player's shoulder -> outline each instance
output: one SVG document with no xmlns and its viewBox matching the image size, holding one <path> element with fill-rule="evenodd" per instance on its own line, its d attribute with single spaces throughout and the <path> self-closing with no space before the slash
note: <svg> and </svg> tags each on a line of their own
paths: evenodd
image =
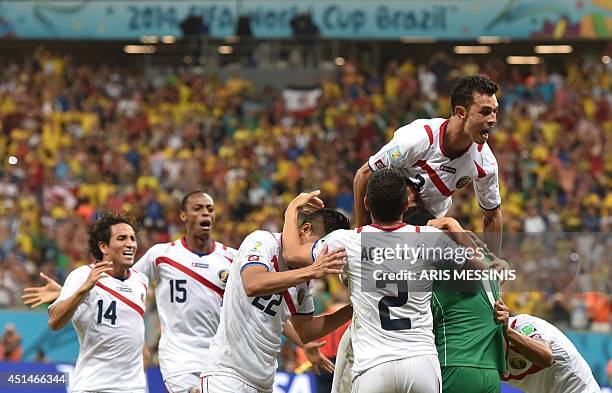
<svg viewBox="0 0 612 393">
<path fill-rule="evenodd" d="M 440 127 L 447 119 L 439 118 L 433 118 L 431 119 L 417 119 L 412 122 L 401 127 L 396 130 L 394 136 L 396 138 L 400 138 L 404 140 L 421 141 L 429 145 L 433 144 L 434 137 L 439 131 Z"/>
<path fill-rule="evenodd" d="M 473 150 L 473 154 L 476 156 L 481 158 L 483 162 L 487 162 L 496 163 L 496 158 L 492 150 L 488 144 L 488 143 L 484 142 L 483 144 L 475 144 L 475 148 Z"/>
<path fill-rule="evenodd" d="M 130 272 L 131 276 L 130 277 L 137 281 L 138 281 L 145 285 L 145 287 L 148 286 L 149 280 L 147 276 L 143 273 L 134 268 L 130 268 Z"/>
<path fill-rule="evenodd" d="M 69 273 L 66 279 L 74 277 L 87 277 L 93 269 L 94 267 L 94 263 L 89 263 L 91 264 L 86 264 L 79 267 L 75 269 Z"/>
<path fill-rule="evenodd" d="M 215 241 L 215 252 L 216 252 L 225 257 L 230 259 L 230 262 L 236 256 L 237 252 L 237 250 L 222 243 L 217 241 Z"/>
<path fill-rule="evenodd" d="M 268 246 L 280 246 L 280 234 L 276 234 L 265 230 L 256 230 L 245 237 L 242 244 L 249 244 L 253 243 L 257 246 L 261 247 L 265 245 Z M 260 243 L 259 245 L 256 243 Z"/>
<path fill-rule="evenodd" d="M 528 314 L 518 314 L 511 318 L 509 322 L 511 328 L 521 332 L 522 333 L 529 336 L 537 329 L 541 329 L 545 326 L 546 322 L 541 319 Z"/>
</svg>

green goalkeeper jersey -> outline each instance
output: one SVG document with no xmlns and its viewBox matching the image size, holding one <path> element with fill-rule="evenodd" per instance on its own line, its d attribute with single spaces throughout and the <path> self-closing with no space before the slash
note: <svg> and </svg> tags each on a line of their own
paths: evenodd
<svg viewBox="0 0 612 393">
<path fill-rule="evenodd" d="M 463 366 L 493 369 L 502 372 L 506 372 L 506 366 L 504 348 L 504 339 L 502 326 L 495 321 L 493 307 L 493 303 L 500 298 L 498 281 L 473 282 L 473 291 L 457 290 L 456 283 L 449 281 L 436 281 L 433 286 L 434 291 L 431 302 L 434 319 L 434 330 L 437 349 L 441 367 L 454 366 Z M 485 290 L 486 286 L 489 293 Z"/>
</svg>

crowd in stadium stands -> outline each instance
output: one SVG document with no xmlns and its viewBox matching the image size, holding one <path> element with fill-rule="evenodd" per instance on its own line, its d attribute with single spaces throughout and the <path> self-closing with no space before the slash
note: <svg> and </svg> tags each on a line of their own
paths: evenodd
<svg viewBox="0 0 612 393">
<path fill-rule="evenodd" d="M 500 84 L 501 111 L 496 131 L 489 140 L 499 164 L 505 232 L 583 232 L 579 238 L 544 248 L 545 242 L 523 242 L 522 257 L 533 275 L 539 279 L 538 292 L 506 294 L 511 309 L 543 316 L 563 327 L 609 329 L 608 281 L 594 278 L 610 277 L 610 264 L 603 262 L 611 244 L 594 241 L 587 233 L 609 232 L 612 225 L 612 196 L 610 184 L 612 141 L 611 96 L 612 69 L 597 58 L 572 56 L 557 73 L 543 65 L 513 69 L 493 56 L 482 62 L 435 53 L 427 63 L 391 62 L 381 71 L 350 61 L 320 82 L 322 92 L 317 109 L 309 117 L 294 116 L 285 109 L 281 92 L 270 87 L 256 92 L 252 82 L 235 78 L 221 80 L 214 75 L 164 71 L 151 78 L 106 65 L 77 65 L 69 59 L 39 49 L 29 62 L 1 64 L 0 80 L 0 309 L 18 305 L 22 286 L 36 283 L 36 275 L 40 270 L 62 282 L 68 272 L 88 261 L 86 226 L 101 209 L 127 210 L 143 222 L 139 238 L 139 255 L 152 244 L 178 238 L 183 227 L 178 215 L 180 199 L 189 190 L 204 189 L 216 199 L 216 239 L 237 248 L 245 235 L 254 229 L 281 230 L 284 206 L 302 190 L 321 189 L 327 205 L 351 214 L 353 207 L 352 182 L 355 170 L 388 140 L 395 129 L 417 118 L 448 116 L 450 83 L 461 75 L 485 72 Z M 456 193 L 450 215 L 477 232 L 481 227 L 480 213 L 471 186 Z M 578 248 L 599 249 L 599 256 L 579 265 L 578 278 L 563 287 L 556 287 L 565 255 L 580 255 Z M 348 296 L 340 283 L 331 279 L 315 287 L 317 311 L 325 311 Z"/>
</svg>

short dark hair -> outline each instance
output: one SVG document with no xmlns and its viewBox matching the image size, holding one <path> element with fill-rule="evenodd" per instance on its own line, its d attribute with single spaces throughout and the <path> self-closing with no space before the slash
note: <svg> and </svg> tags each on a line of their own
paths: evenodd
<svg viewBox="0 0 612 393">
<path fill-rule="evenodd" d="M 498 85 L 485 75 L 477 74 L 479 75 L 472 75 L 463 77 L 457 80 L 451 89 L 450 95 L 451 101 L 451 112 L 454 113 L 455 106 L 461 106 L 468 108 L 473 102 L 473 96 L 475 92 L 488 95 L 494 95 L 498 90 Z"/>
<path fill-rule="evenodd" d="M 342 213 L 340 211 L 329 208 L 322 208 L 305 217 L 302 225 L 305 223 L 310 223 L 312 228 L 311 231 L 315 234 L 319 235 L 322 237 L 338 229 L 350 229 L 349 219 Z"/>
<path fill-rule="evenodd" d="M 130 225 L 134 229 L 135 233 L 137 229 L 135 221 L 133 217 L 127 213 L 120 214 L 116 214 L 107 210 L 89 228 L 89 237 L 88 244 L 89 250 L 92 255 L 97 261 L 102 261 L 103 255 L 99 248 L 99 242 L 109 245 L 111 238 L 111 226 L 123 223 Z"/>
<path fill-rule="evenodd" d="M 404 211 L 408 195 L 406 180 L 396 168 L 384 168 L 374 172 L 368 181 L 366 189 L 366 196 L 368 207 L 373 218 L 378 221 L 387 222 L 399 219 Z"/>
<path fill-rule="evenodd" d="M 199 194 L 205 194 L 205 191 L 201 190 L 195 190 L 188 193 L 182 198 L 181 205 L 181 210 L 179 211 L 187 211 L 187 203 L 189 199 L 192 195 Z"/>
</svg>

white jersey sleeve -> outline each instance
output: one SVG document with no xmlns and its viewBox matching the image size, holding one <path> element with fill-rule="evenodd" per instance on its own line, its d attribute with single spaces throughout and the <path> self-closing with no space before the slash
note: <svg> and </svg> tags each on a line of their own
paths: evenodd
<svg viewBox="0 0 612 393">
<path fill-rule="evenodd" d="M 156 244 L 147 250 L 147 251 L 133 266 L 134 269 L 143 274 L 149 279 L 150 282 L 154 281 L 157 275 L 156 272 L 157 272 L 155 259 L 156 259 L 159 253 L 160 249 L 163 245 L 161 244 Z"/>
<path fill-rule="evenodd" d="M 86 267 L 82 267 L 74 270 L 68 275 L 63 285 L 59 296 L 50 307 L 52 307 L 56 304 L 60 302 L 65 300 L 75 294 L 78 290 L 86 281 L 92 269 Z M 85 300 L 91 297 L 91 291 L 85 296 Z"/>
<path fill-rule="evenodd" d="M 270 233 L 262 231 L 257 231 L 246 237 L 239 249 L 246 251 L 239 254 L 234 262 L 238 264 L 241 273 L 246 267 L 253 266 L 263 266 L 269 271 L 274 271 L 273 259 L 277 253 L 274 239 L 271 241 L 267 241 L 266 237 L 272 237 Z"/>
<path fill-rule="evenodd" d="M 474 181 L 474 188 L 479 205 L 486 210 L 492 210 L 500 206 L 501 202 L 501 198 L 499 188 L 499 177 L 497 161 L 489 146 L 485 143 L 483 146 L 481 158 L 483 162 L 479 163 L 486 174 L 483 178 L 476 178 Z"/>
<path fill-rule="evenodd" d="M 420 160 L 431 145 L 428 134 L 425 129 L 423 120 L 415 120 L 415 121 L 398 129 L 395 133 L 393 138 L 375 154 L 369 158 L 368 163 L 371 169 L 375 171 L 379 169 L 392 167 L 397 168 L 404 168 L 411 167 L 416 161 Z"/>
</svg>

